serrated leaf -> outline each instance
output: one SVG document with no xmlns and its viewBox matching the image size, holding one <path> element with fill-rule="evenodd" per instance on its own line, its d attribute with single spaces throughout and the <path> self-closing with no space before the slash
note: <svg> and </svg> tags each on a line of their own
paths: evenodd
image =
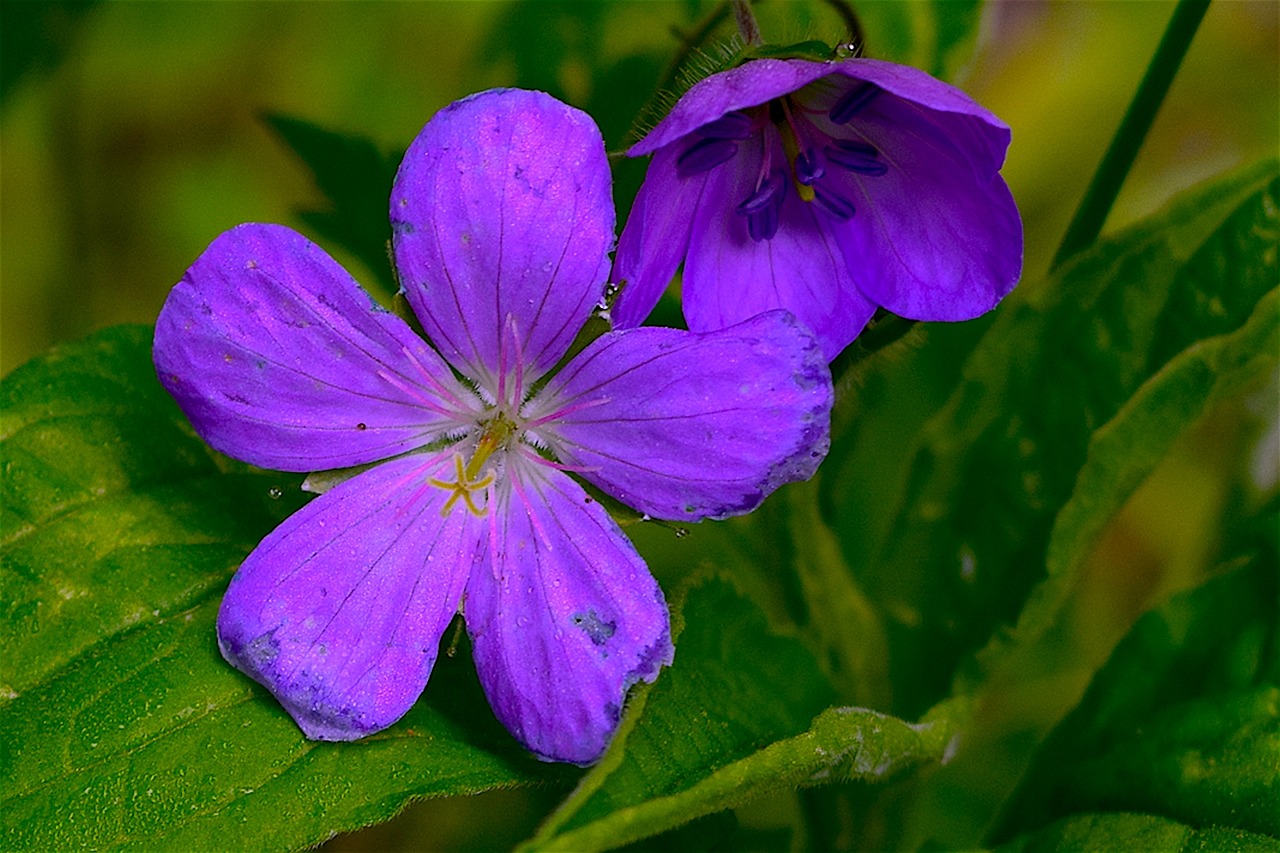
<svg viewBox="0 0 1280 853">
<path fill-rule="evenodd" d="M 1073 816 L 1034 832 L 1029 833 L 996 848 L 996 853 L 1084 853 L 1090 851 L 1146 851 L 1150 853 L 1273 853 L 1280 850 L 1280 843 L 1277 839 L 1240 830 L 1215 826 L 1194 827 L 1151 815 L 1128 813 L 1106 813 Z"/>
<path fill-rule="evenodd" d="M 295 117 L 279 114 L 267 114 L 263 119 L 297 155 L 310 170 L 317 186 L 329 202 L 329 209 L 299 211 L 298 216 L 323 239 L 348 250 L 367 267 L 387 295 L 399 290 L 387 252 L 391 234 L 388 211 L 390 195 L 400 157 L 386 157 L 370 139 L 334 131 Z"/>
<path fill-rule="evenodd" d="M 896 711 L 912 716 L 943 696 L 960 660 L 986 641 L 1000 622 L 1013 620 L 1041 573 L 1054 516 L 1070 498 L 1093 435 L 1173 356 L 1200 340 L 1238 330 L 1280 276 L 1276 247 L 1280 223 L 1276 166 L 1273 161 L 1202 188 L 1134 229 L 1101 243 L 1042 286 L 1024 284 L 1004 307 L 965 366 L 962 381 L 945 408 L 926 427 L 883 550 L 869 565 L 851 559 L 868 591 L 901 619 L 891 635 Z M 1179 322 L 1162 322 L 1176 306 Z"/>
<path fill-rule="evenodd" d="M 578 789 L 526 847 L 532 850 L 596 850 L 617 846 L 745 802 L 765 792 L 842 779 L 882 780 L 901 769 L 941 758 L 948 734 L 943 721 L 913 725 L 874 711 L 850 708 L 823 708 L 833 694 L 812 657 L 797 641 L 768 633 L 763 614 L 723 581 L 713 580 L 692 589 L 685 600 L 676 662 L 653 687 L 634 698 L 630 715 L 601 764 L 584 778 Z"/>
<path fill-rule="evenodd" d="M 340 831 L 390 817 L 414 796 L 467 793 L 501 785 L 567 778 L 564 773 L 525 756 L 487 711 L 467 655 L 438 663 L 427 696 L 395 728 L 355 744 L 308 742 L 270 694 L 223 662 L 217 650 L 213 623 L 221 593 L 237 565 L 256 542 L 301 501 L 296 478 L 256 471 L 213 453 L 194 435 L 153 376 L 148 327 L 118 327 L 58 349 L 19 368 L 0 382 L 0 465 L 5 473 L 0 560 L 0 794 L 0 849 L 138 848 L 203 849 L 310 846 Z"/>
</svg>

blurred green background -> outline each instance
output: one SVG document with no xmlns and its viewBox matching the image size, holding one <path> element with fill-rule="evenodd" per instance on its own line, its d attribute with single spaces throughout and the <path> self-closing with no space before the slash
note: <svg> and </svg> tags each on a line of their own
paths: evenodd
<svg viewBox="0 0 1280 853">
<path fill-rule="evenodd" d="M 622 147 L 628 127 L 679 48 L 676 31 L 690 31 L 717 8 L 711 2 L 614 2 L 43 3 L 6 1 L 0 7 L 3 73 L 0 108 L 0 368 L 6 372 L 49 346 L 116 322 L 152 322 L 173 282 L 218 233 L 242 221 L 284 222 L 309 233 L 368 284 L 376 273 L 301 224 L 296 212 L 326 205 L 305 167 L 263 120 L 264 113 L 286 114 L 371 140 L 393 161 L 430 116 L 448 102 L 493 85 L 543 88 L 595 115 L 612 150 Z M 1113 133 L 1174 6 L 1161 0 L 1047 2 L 1007 0 L 987 4 L 976 54 L 957 65 L 955 81 L 1013 126 L 1013 143 L 1005 171 L 1027 226 L 1026 281 L 1041 277 L 1089 178 Z M 1210 10 L 1114 210 L 1107 231 L 1155 211 L 1173 194 L 1205 178 L 1276 153 L 1280 142 L 1280 3 L 1217 0 Z M 1156 588 L 1177 586 L 1195 571 L 1222 503 L 1222 472 L 1240 452 L 1242 412 L 1239 405 L 1207 418 L 1134 499 L 1100 548 L 1095 573 L 1108 579 L 1080 611 L 1093 620 L 1081 633 L 1125 626 Z M 334 841 L 335 849 L 495 849 L 520 841 L 565 792 L 544 790 L 420 804 L 395 823 Z M 770 0 L 759 5 L 762 30 L 772 42 L 844 38 L 840 16 L 824 1 Z M 860 3 L 871 57 L 892 54 L 888 46 L 929 37 L 899 3 Z M 631 162 L 618 170 L 619 200 L 625 205 L 643 168 Z M 752 811 L 768 823 L 795 806 L 783 798 Z M 1022 697 L 1020 708 L 1034 715 L 1037 697 Z M 1004 769 L 993 755 L 991 774 Z"/>
</svg>

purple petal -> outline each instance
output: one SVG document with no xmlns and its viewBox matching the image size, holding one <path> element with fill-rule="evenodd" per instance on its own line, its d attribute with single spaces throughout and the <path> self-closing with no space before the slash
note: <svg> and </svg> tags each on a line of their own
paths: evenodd
<svg viewBox="0 0 1280 853">
<path fill-rule="evenodd" d="M 153 355 L 159 379 L 178 402 L 199 434 L 215 448 L 241 460 L 277 470 L 306 471 L 352 466 L 386 458 L 429 443 L 454 422 L 448 411 L 462 408 L 463 398 L 475 396 L 459 387 L 448 367 L 401 319 L 378 307 L 350 276 L 318 246 L 292 230 L 278 225 L 244 224 L 222 234 L 201 255 L 172 290 L 157 320 Z"/>
<path fill-rule="evenodd" d="M 478 673 L 496 716 L 521 743 L 543 760 L 590 764 L 599 758 L 617 726 L 628 687 L 639 681 L 652 681 L 662 666 L 672 661 L 668 614 L 662 592 L 636 551 L 608 514 L 568 477 L 554 470 L 525 470 L 513 473 L 509 488 L 498 492 L 488 566 L 477 567 L 467 588 L 465 611 Z"/>
<path fill-rule="evenodd" d="M 425 485 L 428 476 L 447 476 L 448 461 L 428 466 L 426 457 L 415 455 L 385 463 L 335 487 L 290 517 L 251 553 L 231 582 L 218 615 L 219 645 L 226 660 L 267 687 L 312 740 L 353 740 L 391 725 L 411 707 L 426 685 L 442 634 L 456 611 L 487 525 L 463 510 L 440 517 L 446 491 Z"/>
<path fill-rule="evenodd" d="M 735 515 L 750 511 L 781 484 L 810 477 L 827 451 L 832 387 L 826 361 L 811 334 L 786 312 L 773 311 L 722 331 L 703 334 L 649 327 L 605 334 L 590 345 L 531 404 L 543 418 L 562 412 L 540 432 L 563 462 L 581 467 L 583 477 L 638 510 L 660 518 L 687 520 Z"/>
<path fill-rule="evenodd" d="M 514 90 L 491 90 L 457 102 L 437 113 L 409 147 L 396 178 L 391 204 L 395 256 L 405 294 L 431 340 L 453 365 L 494 390 L 509 318 L 513 318 L 523 350 L 526 376 L 531 380 L 552 366 L 565 352 L 603 293 L 614 226 L 610 176 L 602 138 L 590 117 L 542 93 Z"/>
<path fill-rule="evenodd" d="M 881 98 L 855 121 L 858 134 L 879 151 L 879 160 L 887 167 L 881 174 L 829 171 L 823 185 L 857 209 L 856 215 L 836 230 L 847 266 L 858 271 L 858 285 L 868 298 L 902 316 L 922 320 L 966 320 L 987 312 L 1014 287 L 1021 272 L 1023 242 L 1021 220 L 1009 189 L 998 172 L 1008 132 L 965 114 L 927 111 L 899 99 Z"/>
<path fill-rule="evenodd" d="M 611 311 L 614 328 L 629 328 L 640 325 L 649 315 L 673 277 L 688 248 L 690 227 L 708 177 L 706 173 L 685 179 L 678 177 L 675 161 L 679 152 L 674 145 L 657 153 L 649 165 L 645 179 L 636 197 L 619 239 L 611 280 L 623 287 Z M 740 168 L 743 161 L 738 159 L 727 169 Z"/>
<path fill-rule="evenodd" d="M 634 158 L 651 153 L 733 112 L 766 103 L 774 98 L 793 92 L 811 82 L 832 73 L 833 64 L 800 60 L 759 59 L 710 76 L 698 82 L 681 97 L 668 115 L 647 135 L 626 153 Z"/>
<path fill-rule="evenodd" d="M 779 210 L 775 233 L 767 240 L 754 240 L 747 222 L 727 203 L 707 203 L 698 208 L 682 279 L 683 310 L 691 330 L 708 331 L 734 325 L 764 311 L 781 308 L 791 311 L 817 336 L 826 359 L 832 359 L 853 340 L 873 314 L 876 306 L 864 297 L 857 286 L 863 266 L 848 263 L 832 231 L 830 221 L 791 191 L 787 193 Z M 752 190 L 753 176 L 719 175 L 706 190 L 708 198 L 739 199 Z"/>
<path fill-rule="evenodd" d="M 843 86 L 822 105 L 827 111 L 837 104 L 838 98 L 863 81 L 873 84 L 886 92 L 933 111 L 963 114 L 994 127 L 1008 129 L 1001 121 L 963 92 L 912 67 L 873 59 L 854 58 L 839 61 L 821 62 L 798 59 L 759 59 L 705 78 L 689 89 L 660 123 L 643 139 L 627 152 L 629 156 L 640 156 L 651 153 L 730 112 L 761 104 L 798 90 L 825 77 L 839 75 L 855 82 Z M 864 113 L 888 99 L 882 94 L 859 112 L 852 123 L 856 125 Z"/>
</svg>

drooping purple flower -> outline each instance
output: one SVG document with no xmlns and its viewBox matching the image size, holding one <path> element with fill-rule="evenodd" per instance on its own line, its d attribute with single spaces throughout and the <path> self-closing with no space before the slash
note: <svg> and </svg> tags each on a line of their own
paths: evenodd
<svg viewBox="0 0 1280 853">
<path fill-rule="evenodd" d="M 541 93 L 497 89 L 453 104 L 431 119 L 405 155 L 390 199 L 395 258 L 405 296 L 435 348 L 398 317 L 377 307 L 341 267 L 308 239 L 282 226 L 245 224 L 220 235 L 176 284 L 157 321 L 154 354 L 158 375 L 201 435 L 217 449 L 254 465 L 299 472 L 369 466 L 317 497 L 270 534 L 246 559 L 222 600 L 217 629 L 224 657 L 270 689 L 310 738 L 349 741 L 391 725 L 409 709 L 427 684 L 442 633 L 461 607 L 473 643 L 477 672 L 496 715 L 520 742 L 542 759 L 589 763 L 599 757 L 616 726 L 630 684 L 652 680 L 673 655 L 664 595 L 628 539 L 572 474 L 651 516 L 689 521 L 747 512 L 780 484 L 810 476 L 825 452 L 832 388 L 817 342 L 789 313 L 775 311 L 714 334 L 647 328 L 605 333 L 554 371 L 603 294 L 615 224 L 608 166 L 600 133 L 587 116 Z"/>
<path fill-rule="evenodd" d="M 1012 289 L 1021 271 L 1023 227 L 1009 189 L 999 173 L 1011 136 L 1007 126 L 964 93 L 911 67 L 858 57 L 840 61 L 758 59 L 699 81 L 628 155 L 654 155 L 621 236 L 612 277 L 623 286 L 612 316 L 619 327 L 637 326 L 646 317 L 683 261 L 681 303 L 691 330 L 721 329 L 766 310 L 786 307 L 811 327 L 831 359 L 854 339 L 879 305 L 912 320 L 964 320 L 986 312 Z"/>
</svg>

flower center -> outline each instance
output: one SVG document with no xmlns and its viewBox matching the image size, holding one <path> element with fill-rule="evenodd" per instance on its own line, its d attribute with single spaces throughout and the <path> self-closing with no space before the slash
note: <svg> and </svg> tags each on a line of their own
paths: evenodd
<svg viewBox="0 0 1280 853">
<path fill-rule="evenodd" d="M 808 105 L 817 88 L 810 87 L 747 110 L 730 112 L 693 132 L 694 140 L 676 160 L 677 173 L 682 179 L 710 171 L 738 155 L 741 144 L 757 136 L 761 158 L 752 191 L 736 206 L 737 214 L 746 218 L 748 235 L 756 242 L 771 239 L 777 231 L 780 211 L 792 186 L 801 200 L 812 204 L 830 218 L 842 222 L 851 219 L 857 210 L 850 196 L 858 187 L 852 176 L 878 177 L 889 171 L 876 146 L 856 137 L 855 119 L 882 90 L 874 83 L 857 82 L 824 110 Z"/>
<path fill-rule="evenodd" d="M 488 513 L 487 501 L 485 506 L 477 506 L 474 495 L 487 489 L 497 480 L 493 469 L 485 470 L 485 465 L 496 451 L 507 449 L 521 427 L 500 410 L 492 418 L 480 422 L 482 432 L 470 459 L 465 461 L 461 452 L 455 452 L 453 456 L 455 480 L 449 481 L 433 478 L 428 479 L 430 485 L 446 490 L 450 495 L 441 510 L 441 515 L 446 518 L 460 499 L 469 511 L 477 517 L 483 517 Z"/>
</svg>

